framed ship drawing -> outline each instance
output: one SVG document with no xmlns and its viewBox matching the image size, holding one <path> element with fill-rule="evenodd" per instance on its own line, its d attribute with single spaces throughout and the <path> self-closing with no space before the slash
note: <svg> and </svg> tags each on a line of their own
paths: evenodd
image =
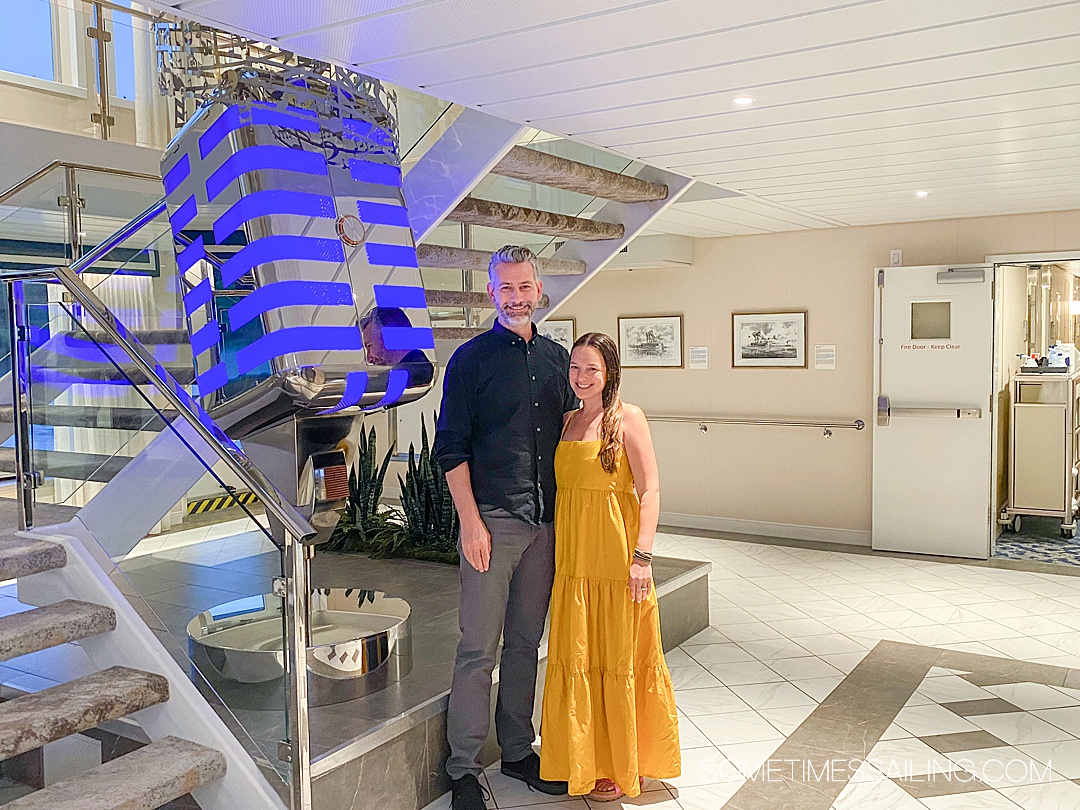
<svg viewBox="0 0 1080 810">
<path fill-rule="evenodd" d="M 754 312 L 732 313 L 732 327 L 733 367 L 786 367 L 807 368 L 806 343 L 807 311 L 789 311 L 785 312 Z"/>
<path fill-rule="evenodd" d="M 625 367 L 662 367 L 679 368 L 683 367 L 683 354 L 682 315 L 677 315 L 665 316 L 623 317 L 618 318 L 618 332 L 621 364 Z"/>
<path fill-rule="evenodd" d="M 550 339 L 559 344 L 569 352 L 576 338 L 576 322 L 574 318 L 568 319 L 551 319 L 541 322 L 537 328 L 539 334 Z"/>
</svg>

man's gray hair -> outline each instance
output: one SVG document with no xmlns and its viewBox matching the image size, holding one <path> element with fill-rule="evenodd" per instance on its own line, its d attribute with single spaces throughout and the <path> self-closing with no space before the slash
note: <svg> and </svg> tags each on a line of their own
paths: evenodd
<svg viewBox="0 0 1080 810">
<path fill-rule="evenodd" d="M 493 254 L 488 268 L 489 281 L 493 283 L 495 278 L 495 268 L 500 264 L 529 262 L 533 268 L 534 280 L 538 280 L 538 260 L 536 255 L 527 247 L 512 245 L 505 245 Z"/>
</svg>

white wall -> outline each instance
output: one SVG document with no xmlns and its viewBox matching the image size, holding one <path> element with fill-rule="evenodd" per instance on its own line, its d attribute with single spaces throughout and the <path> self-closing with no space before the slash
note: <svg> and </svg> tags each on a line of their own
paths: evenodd
<svg viewBox="0 0 1080 810">
<path fill-rule="evenodd" d="M 624 376 L 623 396 L 651 413 L 809 419 L 862 419 L 869 424 L 872 417 L 872 268 L 889 265 L 889 250 L 903 249 L 905 265 L 978 263 L 988 255 L 1080 249 L 1080 211 L 818 230 L 698 240 L 694 265 L 684 270 L 603 271 L 557 312 L 556 317 L 576 317 L 578 334 L 595 329 L 616 335 L 618 315 L 684 314 L 684 345 L 709 347 L 709 369 L 627 369 Z M 753 426 L 714 426 L 703 436 L 694 424 L 653 424 L 661 472 L 662 507 L 666 521 L 683 525 L 869 545 L 871 491 L 871 431 L 839 430 L 828 440 L 817 430 Z M 836 344 L 837 370 L 731 369 L 731 311 L 808 309 L 808 344 Z"/>
</svg>

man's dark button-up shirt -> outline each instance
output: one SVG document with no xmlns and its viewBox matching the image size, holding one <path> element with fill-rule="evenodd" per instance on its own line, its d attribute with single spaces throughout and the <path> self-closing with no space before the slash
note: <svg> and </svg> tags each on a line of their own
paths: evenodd
<svg viewBox="0 0 1080 810">
<path fill-rule="evenodd" d="M 446 368 L 443 399 L 436 432 L 433 455 L 442 469 L 448 472 L 463 463 L 469 463 L 474 497 L 481 511 L 501 508 L 531 525 L 553 521 L 555 496 L 554 454 L 561 436 L 563 414 L 579 405 L 568 382 L 569 355 L 562 346 L 536 333 L 527 341 L 497 322 L 491 330 L 470 340 L 455 352 Z"/>
</svg>

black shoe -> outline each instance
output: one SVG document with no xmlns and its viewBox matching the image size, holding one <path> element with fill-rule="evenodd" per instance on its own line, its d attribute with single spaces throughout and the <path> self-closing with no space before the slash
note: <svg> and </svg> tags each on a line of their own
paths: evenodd
<svg viewBox="0 0 1080 810">
<path fill-rule="evenodd" d="M 485 810 L 488 792 L 480 783 L 476 775 L 468 774 L 452 781 L 452 799 L 451 806 L 452 810 Z"/>
<path fill-rule="evenodd" d="M 551 781 L 540 779 L 540 757 L 532 752 L 528 757 L 516 762 L 503 761 L 501 765 L 501 771 L 504 775 L 524 782 L 531 788 L 549 795 L 566 795 L 568 791 L 568 783 L 564 781 Z"/>
</svg>

